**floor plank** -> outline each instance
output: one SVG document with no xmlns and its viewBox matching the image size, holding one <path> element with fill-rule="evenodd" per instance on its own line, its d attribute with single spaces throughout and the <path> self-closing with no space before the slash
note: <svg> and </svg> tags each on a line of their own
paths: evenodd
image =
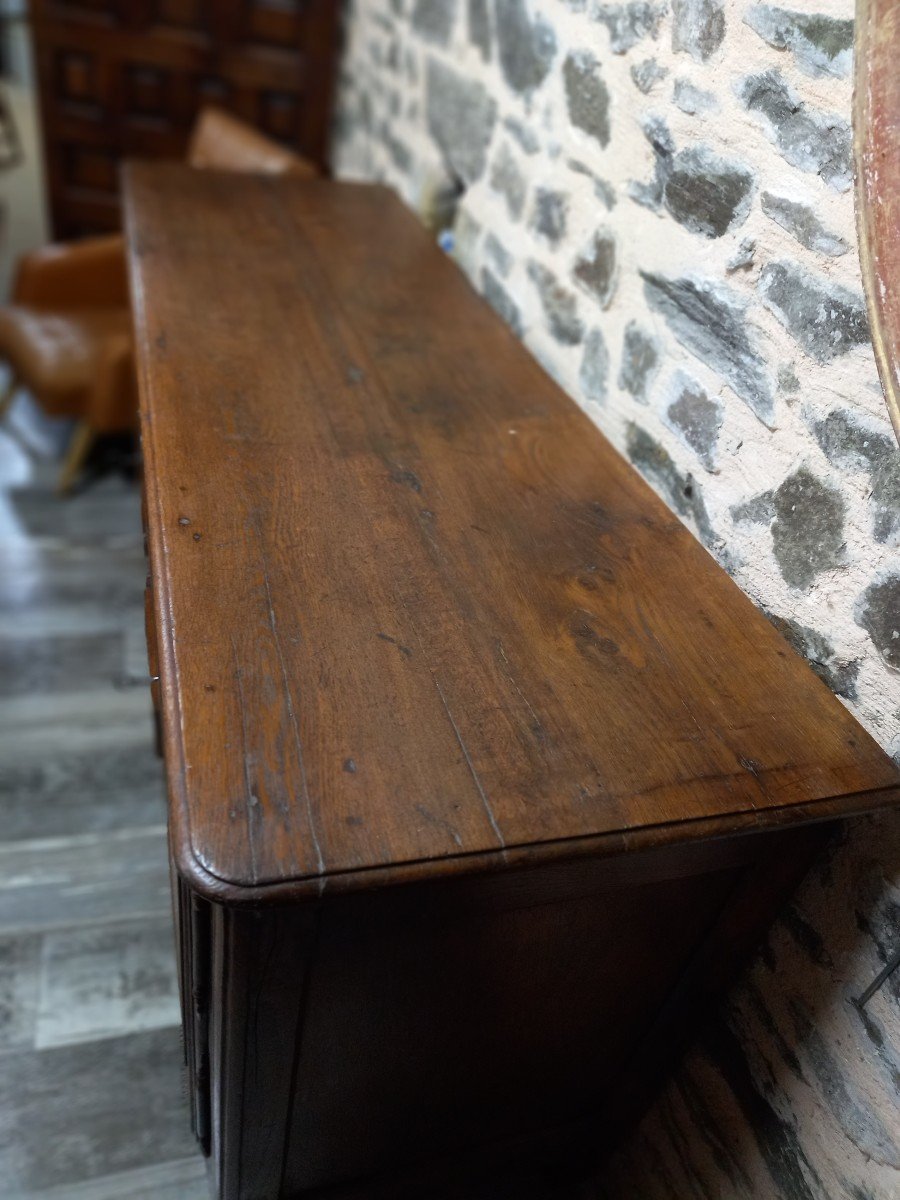
<svg viewBox="0 0 900 1200">
<path fill-rule="evenodd" d="M 41 758 L 50 754 L 63 755 L 150 744 L 152 725 L 152 706 L 147 689 L 133 688 L 118 690 L 111 687 L 105 690 L 0 698 L 0 763 L 14 763 Z"/>
<path fill-rule="evenodd" d="M 35 1035 L 39 983 L 40 937 L 33 935 L 13 935 L 0 938 L 0 1053 L 33 1046 Z"/>
<path fill-rule="evenodd" d="M 24 1200 L 210 1200 L 211 1192 L 205 1163 L 198 1155 L 192 1158 L 96 1179 L 83 1184 L 69 1185 L 29 1194 Z M 8 1200 L 23 1200 L 21 1195 Z"/>
<path fill-rule="evenodd" d="M 140 514 L 140 499 L 137 489 L 118 478 L 108 478 L 97 483 L 84 493 L 75 497 L 69 502 L 62 501 L 48 488 L 41 486 L 29 486 L 13 489 L 9 494 L 11 511 L 29 538 L 34 540 L 47 539 L 54 543 L 102 542 L 115 544 L 122 541 L 140 544 L 142 537 Z"/>
<path fill-rule="evenodd" d="M 52 634 L 46 632 L 37 636 L 0 636 L 0 697 L 79 691 L 115 686 L 122 678 L 124 662 L 124 636 L 121 630 L 108 630 L 104 632 Z"/>
<path fill-rule="evenodd" d="M 41 1049 L 169 1027 L 177 1027 L 180 1020 L 176 964 L 171 920 L 168 915 L 161 918 L 47 933 L 42 941 L 38 1008 L 35 1037 L 36 1047 Z"/>
<path fill-rule="evenodd" d="M 0 822 L 5 840 L 48 838 L 161 825 L 167 820 L 162 764 L 147 736 L 147 716 L 141 715 L 139 740 L 117 745 L 56 752 L 56 735 L 46 735 L 52 748 L 40 755 L 20 753 L 16 762 L 0 753 Z"/>
<path fill-rule="evenodd" d="M 171 912 L 166 840 L 164 826 L 99 836 L 87 835 L 63 839 L 0 844 L 0 933 L 44 930 L 66 926 L 107 923 L 130 917 L 161 917 Z"/>
<path fill-rule="evenodd" d="M 0 1005 L 0 1200 L 209 1200 L 205 1164 L 192 1138 L 182 1087 L 181 1049 L 165 826 L 166 812 L 162 766 L 155 754 L 143 622 L 143 594 L 146 575 L 136 486 L 110 477 L 63 501 L 54 494 L 56 463 L 34 459 L 0 431 Z"/>
<path fill-rule="evenodd" d="M 56 1049 L 6 1054 L 0 1074 L 0 1178 L 10 1193 L 26 1197 L 31 1193 L 191 1156 L 193 1149 L 182 1085 L 182 1053 L 178 1031 L 171 1028 Z"/>
<path fill-rule="evenodd" d="M 14 545 L 4 544 L 0 537 L 0 613 L 20 615 L 38 607 L 56 608 L 73 619 L 83 610 L 106 616 L 129 607 L 140 608 L 147 569 L 141 543 L 136 541 L 117 548 L 113 554 L 107 546 L 90 544 L 72 545 L 64 543 L 38 548 L 29 543 Z"/>
</svg>

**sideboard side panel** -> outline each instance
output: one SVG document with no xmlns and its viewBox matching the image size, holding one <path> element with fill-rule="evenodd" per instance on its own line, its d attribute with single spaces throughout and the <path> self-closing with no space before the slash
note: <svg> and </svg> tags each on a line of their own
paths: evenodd
<svg viewBox="0 0 900 1200">
<path fill-rule="evenodd" d="M 587 1173 L 636 1118 L 688 1037 L 755 948 L 834 827 L 825 825 L 708 843 L 704 868 L 684 876 L 682 854 L 629 856 L 635 879 L 617 870 L 605 881 L 603 863 L 596 863 L 596 888 L 588 893 L 581 873 L 569 897 L 535 871 L 532 891 L 490 885 L 420 888 L 334 900 L 323 912 L 315 967 L 309 983 L 283 1185 L 279 1199 L 383 1200 L 441 1194 L 435 1183 L 479 1184 L 532 1160 Z"/>
<path fill-rule="evenodd" d="M 214 1123 L 214 1155 L 221 1200 L 271 1200 L 284 1194 L 282 1178 L 288 1128 L 296 1089 L 297 1043 L 303 1025 L 308 980 L 316 950 L 318 907 L 311 905 L 292 910 L 276 906 L 251 909 L 215 908 L 213 961 L 216 978 L 218 1023 L 213 1040 L 213 1088 L 218 1118 Z"/>
<path fill-rule="evenodd" d="M 406 897 L 381 894 L 335 900 L 323 910 L 320 943 L 309 987 L 282 1197 L 292 1197 L 341 1181 L 394 1173 L 427 1161 L 567 1125 L 598 1109 L 616 1085 L 625 1058 L 650 1024 L 748 868 L 734 865 L 700 874 L 562 898 L 512 896 L 509 903 L 430 904 L 422 890 L 409 888 Z"/>
</svg>

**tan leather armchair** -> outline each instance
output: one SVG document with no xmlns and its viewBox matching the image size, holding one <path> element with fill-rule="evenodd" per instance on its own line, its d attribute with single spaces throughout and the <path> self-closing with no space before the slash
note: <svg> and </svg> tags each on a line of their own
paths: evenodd
<svg viewBox="0 0 900 1200">
<path fill-rule="evenodd" d="M 47 414 L 79 419 L 60 476 L 60 489 L 67 492 L 77 478 L 96 436 L 134 428 L 137 410 L 131 339 L 131 324 L 123 239 L 117 234 L 61 245 L 52 245 L 25 256 L 20 262 L 10 304 L 0 308 L 0 356 L 11 368 L 10 382 L 0 401 L 0 417 L 20 386 L 26 386 Z M 243 122 L 216 108 L 206 108 L 200 113 L 189 144 L 188 163 L 199 168 L 315 177 L 319 173 L 311 163 L 271 141 Z"/>
</svg>

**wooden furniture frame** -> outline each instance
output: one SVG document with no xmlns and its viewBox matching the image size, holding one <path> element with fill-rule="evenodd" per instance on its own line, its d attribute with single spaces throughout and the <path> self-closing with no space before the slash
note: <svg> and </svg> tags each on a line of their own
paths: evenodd
<svg viewBox="0 0 900 1200">
<path fill-rule="evenodd" d="M 836 820 L 900 800 L 899 770 L 583 414 L 544 373 L 394 196 L 378 187 L 217 176 L 136 164 L 127 173 L 127 208 L 142 413 L 151 580 L 147 615 L 166 757 L 186 1039 L 195 1124 L 222 1200 L 326 1196 L 474 1196 L 488 1172 L 526 1161 L 532 1178 L 580 1167 L 631 1120 L 687 1027 L 743 960 Z"/>
<path fill-rule="evenodd" d="M 119 229 L 119 164 L 126 156 L 183 160 L 198 112 L 210 103 L 227 110 L 267 136 L 325 167 L 339 40 L 341 0 L 111 0 L 30 0 L 29 9 L 39 87 L 42 131 L 53 233 L 60 240 Z"/>
<path fill-rule="evenodd" d="M 900 50 L 900 8 L 890 0 L 857 0 L 855 45 L 854 136 L 856 174 L 856 208 L 860 259 L 874 352 L 890 416 L 897 436 L 900 440 L 900 232 L 900 73 L 896 67 Z"/>
</svg>

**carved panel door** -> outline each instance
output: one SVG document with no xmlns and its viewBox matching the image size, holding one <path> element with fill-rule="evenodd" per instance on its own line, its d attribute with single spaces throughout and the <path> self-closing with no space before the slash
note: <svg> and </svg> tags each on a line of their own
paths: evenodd
<svg viewBox="0 0 900 1200">
<path fill-rule="evenodd" d="M 111 230 L 119 225 L 118 164 L 125 156 L 177 158 L 183 155 L 196 111 L 209 101 L 221 105 L 276 139 L 322 163 L 325 157 L 339 23 L 339 0 L 32 0 L 31 6 L 53 227 L 58 238 Z"/>
</svg>

